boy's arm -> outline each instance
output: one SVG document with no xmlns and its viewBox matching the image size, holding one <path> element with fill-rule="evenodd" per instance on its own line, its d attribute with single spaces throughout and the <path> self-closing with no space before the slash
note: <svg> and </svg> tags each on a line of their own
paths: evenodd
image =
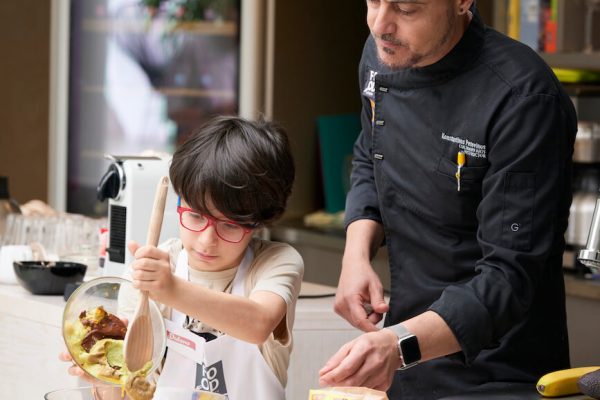
<svg viewBox="0 0 600 400">
<path fill-rule="evenodd" d="M 171 294 L 163 299 L 165 303 L 185 314 L 227 334 L 250 343 L 261 344 L 266 341 L 287 312 L 287 306 L 283 298 L 273 292 L 265 291 L 255 291 L 247 298 L 221 292 L 214 291 L 194 284 L 176 277 Z"/>
<path fill-rule="evenodd" d="M 186 299 L 185 303 L 177 306 L 173 303 L 174 308 L 181 307 L 179 310 L 203 322 L 212 327 L 237 338 L 251 343 L 262 344 L 277 327 L 286 316 L 290 307 L 294 306 L 300 290 L 304 267 L 302 258 L 298 252 L 290 246 L 284 244 L 263 241 L 255 243 L 255 258 L 246 282 L 252 288 L 247 298 L 206 289 L 200 290 L 193 284 L 183 280 L 175 285 L 187 287 L 180 290 L 190 290 L 189 299 L 186 294 L 177 294 L 177 299 Z M 196 297 L 198 301 L 187 301 Z"/>
<path fill-rule="evenodd" d="M 260 262 L 255 260 L 257 282 L 248 298 L 211 290 L 177 277 L 170 271 L 169 254 L 151 246 L 145 246 L 139 249 L 131 245 L 129 249 L 141 259 L 133 263 L 134 271 L 132 275 L 134 287 L 140 290 L 147 290 L 152 299 L 164 304 L 227 334 L 251 343 L 262 344 L 276 328 L 288 312 L 288 303 L 292 304 L 298 295 L 303 269 L 302 259 L 296 250 L 283 248 L 264 251 L 260 254 Z M 268 281 L 272 281 L 270 285 L 264 285 Z"/>
</svg>

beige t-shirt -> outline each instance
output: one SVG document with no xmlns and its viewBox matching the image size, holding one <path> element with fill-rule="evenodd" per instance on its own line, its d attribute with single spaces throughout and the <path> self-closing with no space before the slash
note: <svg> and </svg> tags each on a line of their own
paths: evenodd
<svg viewBox="0 0 600 400">
<path fill-rule="evenodd" d="M 287 306 L 286 316 L 269 337 L 259 348 L 267 363 L 284 387 L 287 382 L 287 371 L 291 351 L 293 346 L 292 339 L 292 332 L 295 314 L 295 308 L 303 275 L 304 267 L 302 258 L 294 248 L 287 244 L 262 240 L 255 237 L 249 244 L 254 253 L 254 258 L 249 268 L 245 281 L 245 297 L 256 291 L 268 291 L 276 294 L 283 298 Z M 223 271 L 213 272 L 189 270 L 189 281 L 214 290 L 230 293 L 232 281 L 237 271 L 237 267 Z M 132 292 L 120 290 L 119 299 L 119 312 L 121 316 L 133 315 L 137 302 L 137 291 Z M 163 250 L 169 252 L 171 268 L 174 274 L 178 256 L 182 249 L 182 245 L 180 239 L 171 239 L 159 246 Z M 208 332 L 218 336 L 223 333 L 197 320 L 192 320 L 186 327 L 196 332 Z M 157 303 L 164 317 L 170 319 L 171 309 L 165 305 Z M 131 281 L 131 271 L 127 270 L 124 277 Z"/>
</svg>

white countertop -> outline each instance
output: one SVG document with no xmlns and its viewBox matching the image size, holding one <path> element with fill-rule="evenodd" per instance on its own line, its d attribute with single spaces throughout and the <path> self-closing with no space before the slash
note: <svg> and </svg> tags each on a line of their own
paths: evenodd
<svg viewBox="0 0 600 400">
<path fill-rule="evenodd" d="M 0 284 L 0 312 L 9 315 L 22 319 L 27 319 L 47 325 L 61 327 L 62 315 L 65 302 L 62 296 L 47 296 L 33 295 L 17 284 Z"/>
</svg>

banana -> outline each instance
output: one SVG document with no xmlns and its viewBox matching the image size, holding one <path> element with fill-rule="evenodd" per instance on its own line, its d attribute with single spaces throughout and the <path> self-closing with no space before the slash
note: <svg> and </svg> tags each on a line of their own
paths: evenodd
<svg viewBox="0 0 600 400">
<path fill-rule="evenodd" d="M 537 382 L 536 387 L 538 392 L 545 397 L 556 397 L 569 395 L 579 393 L 580 391 L 577 385 L 578 379 L 583 375 L 600 369 L 600 366 L 591 366 L 589 367 L 581 367 L 555 371 L 544 375 Z"/>
</svg>

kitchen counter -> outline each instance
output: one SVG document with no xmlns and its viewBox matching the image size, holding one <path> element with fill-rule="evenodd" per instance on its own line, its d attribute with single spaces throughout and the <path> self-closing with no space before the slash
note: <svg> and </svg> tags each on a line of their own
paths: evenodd
<svg viewBox="0 0 600 400">
<path fill-rule="evenodd" d="M 3 361 L 2 372 L 0 376 L 0 397 L 9 399 L 42 399 L 44 394 L 55 389 L 83 386 L 89 386 L 86 382 L 67 374 L 68 365 L 58 359 L 59 353 L 65 350 L 61 332 L 62 314 L 65 302 L 61 296 L 40 296 L 32 295 L 20 286 L 0 284 L 0 357 Z M 289 369 L 289 379 L 286 391 L 288 399 L 305 399 L 311 388 L 318 388 L 318 371 L 335 351 L 345 343 L 360 333 L 333 312 L 333 299 L 335 288 L 307 282 L 303 282 L 301 296 L 297 304 L 295 325 L 293 332 L 295 342 Z"/>
<path fill-rule="evenodd" d="M 58 356 L 65 348 L 61 333 L 62 310 L 64 306 L 64 301 L 61 296 L 34 296 L 18 285 L 0 284 L 0 357 L 3 361 L 2 372 L 0 376 L 0 391 L 2 398 L 13 399 L 42 399 L 44 393 L 54 389 L 83 386 L 78 378 L 67 375 L 67 364 L 60 361 Z"/>
<path fill-rule="evenodd" d="M 65 303 L 61 296 L 34 296 L 19 286 L 0 284 L 0 358 L 4 361 L 0 378 L 0 393 L 3 398 L 26 399 L 42 399 L 45 392 L 61 388 L 88 386 L 85 382 L 67 374 L 67 364 L 58 360 L 58 354 L 65 349 L 61 333 L 62 311 Z M 334 288 L 304 281 L 296 313 L 294 332 L 295 348 L 291 358 L 286 396 L 290 400 L 305 399 L 310 388 L 318 388 L 317 372 L 331 355 L 344 343 L 360 334 L 332 311 Z M 505 384 L 501 387 L 496 386 L 485 386 L 461 395 L 450 397 L 444 400 L 458 400 L 463 399 L 478 400 L 541 399 L 531 386 Z M 563 399 L 590 399 L 585 396 L 574 396 Z M 582 282 L 573 282 L 576 286 Z"/>
</svg>

